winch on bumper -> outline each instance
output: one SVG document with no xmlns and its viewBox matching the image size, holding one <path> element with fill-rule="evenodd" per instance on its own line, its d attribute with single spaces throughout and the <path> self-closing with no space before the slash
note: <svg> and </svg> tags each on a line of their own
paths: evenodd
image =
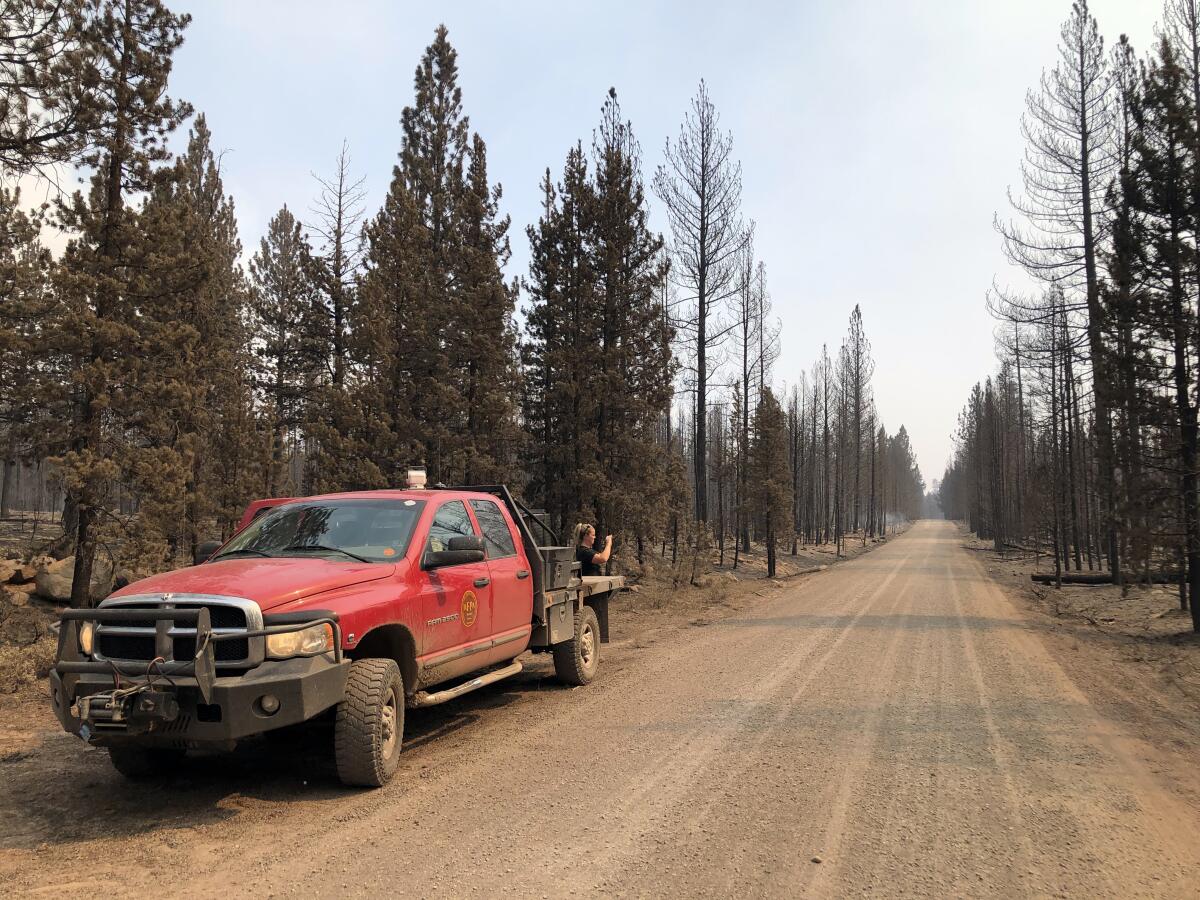
<svg viewBox="0 0 1200 900">
<path fill-rule="evenodd" d="M 213 633 L 207 608 L 101 609 L 67 610 L 62 615 L 57 662 L 49 677 L 53 706 L 64 729 L 96 745 L 188 746 L 227 744 L 240 738 L 306 721 L 342 701 L 349 662 L 342 657 L 340 632 L 336 615 L 321 611 L 275 616 L 260 629 L 227 634 Z M 160 631 L 187 625 L 195 629 L 195 658 L 188 660 L 155 660 L 146 665 L 89 658 L 80 648 L 79 629 L 82 622 L 123 624 L 153 620 Z M 217 676 L 213 645 L 220 642 L 295 632 L 321 624 L 330 624 L 334 635 L 333 650 L 281 660 L 268 659 L 243 673 Z"/>
</svg>

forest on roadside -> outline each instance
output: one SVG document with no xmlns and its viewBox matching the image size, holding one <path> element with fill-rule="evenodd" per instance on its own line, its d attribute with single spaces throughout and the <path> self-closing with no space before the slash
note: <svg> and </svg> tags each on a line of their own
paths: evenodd
<svg viewBox="0 0 1200 900">
<path fill-rule="evenodd" d="M 169 91 L 171 68 L 190 21 L 157 0 L 5 0 L 0 7 L 0 513 L 48 509 L 61 523 L 61 534 L 43 550 L 74 559 L 74 604 L 87 603 L 94 570 L 154 571 L 185 559 L 206 537 L 229 535 L 249 499 L 401 486 L 408 466 L 424 464 L 433 483 L 509 483 L 565 531 L 581 518 L 614 535 L 628 556 L 730 562 L 754 543 L 765 546 L 772 573 L 777 552 L 874 536 L 921 511 L 925 488 L 904 428 L 889 433 L 872 401 L 872 356 L 861 311 L 854 308 L 840 346 L 777 385 L 780 344 L 764 262 L 754 254 L 755 225 L 741 209 L 741 166 L 703 81 L 647 187 L 640 144 L 612 89 L 603 93 L 594 133 L 554 153 L 541 184 L 542 214 L 523 236 L 512 235 L 501 188 L 489 175 L 486 141 L 471 129 L 449 32 L 440 25 L 416 66 L 389 190 L 373 212 L 347 146 L 307 197 L 286 198 L 253 248 L 240 245 L 235 202 L 224 186 L 218 124 Z M 513 239 L 530 241 L 530 271 L 512 280 L 504 274 Z M 46 204 L 30 205 L 17 185 L 31 180 L 55 186 Z M 43 240 L 49 229 L 67 237 L 65 251 L 52 254 Z M 648 226 L 653 201 L 669 226 L 663 236 Z"/>
<path fill-rule="evenodd" d="M 939 486 L 945 515 L 965 520 L 980 537 L 993 539 L 996 548 L 1030 549 L 1051 555 L 1057 581 L 1085 570 L 1128 588 L 1139 583 L 1178 583 L 1180 605 L 1200 629 L 1200 498 L 1198 494 L 1198 393 L 1200 389 L 1200 26 L 1200 2 L 1167 0 L 1154 43 L 1140 54 L 1124 34 L 1108 49 L 1086 0 L 1075 0 L 1061 33 L 1057 59 L 1028 94 L 1021 126 L 1026 143 L 1022 189 L 1011 195 L 1012 215 L 995 220 L 1005 251 L 1041 288 L 1028 294 L 993 287 L 987 300 L 995 318 L 1000 370 L 973 388 L 958 423 L 956 453 Z"/>
</svg>

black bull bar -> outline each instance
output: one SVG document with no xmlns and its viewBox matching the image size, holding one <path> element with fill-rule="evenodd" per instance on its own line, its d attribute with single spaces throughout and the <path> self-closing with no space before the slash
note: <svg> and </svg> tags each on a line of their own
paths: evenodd
<svg viewBox="0 0 1200 900">
<path fill-rule="evenodd" d="M 258 629 L 223 633 L 213 633 L 209 609 L 205 607 L 164 607 L 160 608 L 115 608 L 69 609 L 62 612 L 57 659 L 54 670 L 59 675 L 106 674 L 134 679 L 144 678 L 184 676 L 193 678 L 205 703 L 210 703 L 216 676 L 214 644 L 221 641 L 238 640 L 296 632 L 321 624 L 328 624 L 332 627 L 335 664 L 342 663 L 341 632 L 336 614 L 325 611 L 315 611 L 311 619 L 308 613 L 291 613 L 271 617 L 280 623 Z M 80 623 L 86 621 L 102 624 L 126 624 L 154 620 L 158 647 L 169 641 L 169 631 L 175 624 L 195 627 L 195 657 L 190 660 L 150 660 L 148 664 L 86 659 L 81 649 L 78 637 Z M 317 656 L 330 651 L 321 650 L 302 656 Z"/>
</svg>

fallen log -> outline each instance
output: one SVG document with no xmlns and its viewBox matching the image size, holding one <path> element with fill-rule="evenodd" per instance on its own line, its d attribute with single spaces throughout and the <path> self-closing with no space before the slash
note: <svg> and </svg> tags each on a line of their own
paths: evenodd
<svg viewBox="0 0 1200 900">
<path fill-rule="evenodd" d="M 1005 550 L 1015 550 L 1030 554 L 1036 554 L 1039 552 L 1032 548 L 1026 547 L 1022 545 L 1014 543 L 1005 543 Z"/>
<path fill-rule="evenodd" d="M 1113 583 L 1112 575 L 1108 573 L 1068 573 L 1064 572 L 1061 577 L 1061 584 L 1090 585 L 1104 585 Z M 1156 584 L 1176 584 L 1180 581 L 1177 575 L 1156 573 L 1151 575 L 1148 580 L 1144 575 L 1128 578 L 1127 583 L 1132 585 L 1149 583 Z M 1057 580 L 1053 573 L 1035 573 L 1030 576 L 1033 582 L 1043 584 L 1055 584 Z"/>
</svg>

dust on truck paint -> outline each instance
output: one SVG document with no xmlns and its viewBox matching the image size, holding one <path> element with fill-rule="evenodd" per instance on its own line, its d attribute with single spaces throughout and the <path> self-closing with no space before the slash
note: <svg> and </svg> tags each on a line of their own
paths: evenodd
<svg viewBox="0 0 1200 900">
<path fill-rule="evenodd" d="M 348 784 L 378 786 L 390 779 L 398 764 L 406 708 L 447 702 L 523 670 L 519 657 L 528 651 L 552 654 L 556 675 L 567 684 L 587 685 L 599 674 L 600 645 L 608 638 L 609 601 L 624 587 L 623 577 L 580 577 L 578 563 L 541 518 L 514 498 L 504 485 L 428 488 L 423 469 L 412 469 L 408 488 L 258 500 L 248 505 L 237 533 L 190 566 L 127 585 L 94 609 L 69 610 L 62 616 L 57 660 L 50 677 L 53 707 L 64 729 L 108 750 L 116 768 L 131 778 L 168 770 L 190 749 L 230 749 L 241 739 L 303 723 L 328 731 L 339 776 Z"/>
</svg>

